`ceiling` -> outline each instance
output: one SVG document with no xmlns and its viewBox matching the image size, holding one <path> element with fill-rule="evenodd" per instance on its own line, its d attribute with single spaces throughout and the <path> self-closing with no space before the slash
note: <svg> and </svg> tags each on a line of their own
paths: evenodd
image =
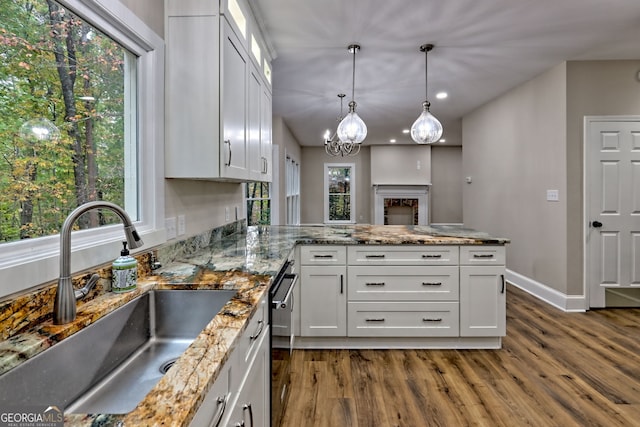
<svg viewBox="0 0 640 427">
<path fill-rule="evenodd" d="M 273 112 L 281 116 L 302 146 L 322 146 L 322 136 L 327 128 L 335 129 L 340 111 L 339 93 L 347 94 L 344 104 L 345 113 L 352 93 L 352 54 L 347 51 L 348 44 L 359 43 L 362 49 L 356 54 L 355 98 L 358 113 L 368 126 L 368 135 L 363 145 L 386 144 L 394 137 L 399 145 L 412 143 L 409 136 L 403 133 L 420 114 L 425 95 L 425 59 L 418 46 L 430 42 L 436 46 L 428 55 L 430 111 L 443 123 L 445 144 L 461 145 L 461 118 L 483 104 L 546 70 L 567 60 L 640 59 L 640 0 L 249 0 L 273 54 Z M 449 96 L 443 100 L 435 99 L 435 92 L 446 91 Z"/>
</svg>

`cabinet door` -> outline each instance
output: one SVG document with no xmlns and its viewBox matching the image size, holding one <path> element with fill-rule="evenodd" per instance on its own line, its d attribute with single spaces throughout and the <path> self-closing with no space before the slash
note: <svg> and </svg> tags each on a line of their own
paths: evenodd
<svg viewBox="0 0 640 427">
<path fill-rule="evenodd" d="M 227 425 L 231 427 L 241 426 L 252 427 L 268 427 L 270 424 L 270 387 L 269 368 L 268 364 L 269 360 L 269 339 L 265 335 L 261 340 L 260 346 L 250 366 L 240 391 L 238 395 L 234 409 Z"/>
<path fill-rule="evenodd" d="M 248 151 L 249 179 L 256 181 L 260 181 L 262 177 L 262 173 L 264 169 L 264 163 L 261 151 L 261 106 L 262 80 L 260 75 L 260 71 L 256 69 L 255 65 L 252 62 L 250 67 L 249 84 L 248 119 Z"/>
<path fill-rule="evenodd" d="M 217 178 L 219 174 L 220 155 L 219 92 L 219 54 L 218 49 L 220 33 L 219 16 L 209 15 L 205 16 L 167 16 L 166 105 L 167 113 L 165 151 L 165 176 L 172 178 Z M 172 1 L 173 6 L 178 2 Z"/>
<path fill-rule="evenodd" d="M 261 96 L 261 135 L 260 139 L 261 155 L 263 165 L 261 181 L 271 182 L 273 177 L 272 166 L 272 100 L 271 95 L 267 87 L 263 85 Z"/>
<path fill-rule="evenodd" d="M 465 337 L 487 337 L 504 336 L 506 332 L 506 291 L 504 279 L 504 266 L 460 266 L 460 336 Z"/>
<path fill-rule="evenodd" d="M 239 179 L 248 179 L 247 153 L 247 113 L 246 109 L 248 78 L 248 68 L 249 64 L 247 55 L 238 38 L 231 29 L 229 24 L 223 19 L 223 24 L 221 92 L 222 101 L 221 105 L 223 142 L 220 148 L 221 174 L 224 178 Z"/>
<path fill-rule="evenodd" d="M 301 297 L 300 305 L 301 325 L 301 336 L 323 336 L 342 337 L 346 336 L 346 313 L 347 309 L 346 268 L 342 266 L 302 266 L 300 287 Z"/>
</svg>

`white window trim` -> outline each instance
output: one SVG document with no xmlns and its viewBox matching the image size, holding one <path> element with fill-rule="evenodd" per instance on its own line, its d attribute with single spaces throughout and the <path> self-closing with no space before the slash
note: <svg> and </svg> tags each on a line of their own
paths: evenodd
<svg viewBox="0 0 640 427">
<path fill-rule="evenodd" d="M 288 225 L 300 225 L 300 179 L 301 173 L 300 162 L 289 155 L 285 151 L 285 223 Z"/>
<path fill-rule="evenodd" d="M 166 241 L 164 226 L 164 119 L 164 41 L 118 0 L 57 0 L 62 4 L 98 28 L 138 56 L 138 153 L 140 189 L 140 203 L 139 220 L 134 223 L 144 242 L 144 246 L 137 251 L 145 251 Z M 53 281 L 59 276 L 59 234 L 36 239 L 0 244 L 0 298 Z M 122 225 L 118 224 L 94 229 L 73 232 L 72 244 L 71 269 L 73 273 L 107 263 L 118 256 L 124 236 Z"/>
<path fill-rule="evenodd" d="M 355 183 L 356 169 L 355 163 L 324 163 L 324 223 L 329 224 L 356 224 L 356 187 Z M 331 167 L 347 168 L 351 168 L 350 199 L 350 220 L 329 220 L 329 189 L 328 172 Z"/>
</svg>

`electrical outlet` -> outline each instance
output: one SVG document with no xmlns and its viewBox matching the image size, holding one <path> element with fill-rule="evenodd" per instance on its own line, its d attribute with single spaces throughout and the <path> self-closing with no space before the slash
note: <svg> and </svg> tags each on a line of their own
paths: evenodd
<svg viewBox="0 0 640 427">
<path fill-rule="evenodd" d="M 177 232 L 178 236 L 183 236 L 186 232 L 186 222 L 185 215 L 179 215 L 178 218 L 178 223 Z"/>
<path fill-rule="evenodd" d="M 559 201 L 559 190 L 547 190 L 546 196 L 546 200 L 549 201 Z"/>
<path fill-rule="evenodd" d="M 174 217 L 170 217 L 172 218 L 166 218 L 165 221 L 166 236 L 167 240 L 174 239 L 177 237 L 176 222 L 176 218 Z"/>
</svg>

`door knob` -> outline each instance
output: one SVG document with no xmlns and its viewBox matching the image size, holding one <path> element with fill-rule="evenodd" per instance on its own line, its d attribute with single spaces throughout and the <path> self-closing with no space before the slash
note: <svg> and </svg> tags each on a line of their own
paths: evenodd
<svg viewBox="0 0 640 427">
<path fill-rule="evenodd" d="M 603 226 L 604 225 L 600 222 L 598 221 L 594 221 L 591 223 L 592 227 L 597 228 L 599 228 Z"/>
</svg>

